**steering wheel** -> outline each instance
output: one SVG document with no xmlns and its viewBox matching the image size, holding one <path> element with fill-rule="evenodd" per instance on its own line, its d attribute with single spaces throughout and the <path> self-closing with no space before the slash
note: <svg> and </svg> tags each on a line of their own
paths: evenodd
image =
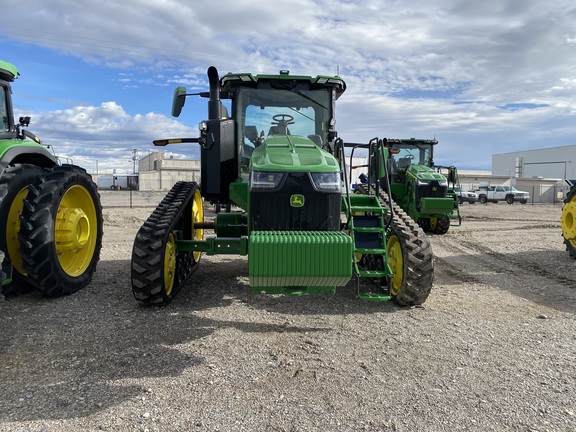
<svg viewBox="0 0 576 432">
<path fill-rule="evenodd" d="M 275 124 L 286 124 L 286 125 L 290 124 L 294 124 L 294 118 L 292 115 L 286 114 L 277 114 L 272 117 L 277 123 Z"/>
</svg>

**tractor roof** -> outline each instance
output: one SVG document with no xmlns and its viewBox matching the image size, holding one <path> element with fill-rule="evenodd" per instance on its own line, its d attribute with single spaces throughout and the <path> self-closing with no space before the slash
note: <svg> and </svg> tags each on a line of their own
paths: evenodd
<svg viewBox="0 0 576 432">
<path fill-rule="evenodd" d="M 336 89 L 336 97 L 338 98 L 346 89 L 346 85 L 343 79 L 337 76 L 329 76 L 319 75 L 315 77 L 308 76 L 292 75 L 286 70 L 281 70 L 278 75 L 253 75 L 249 73 L 228 73 L 221 78 L 221 84 L 222 88 L 227 89 L 239 86 L 256 87 L 259 83 L 266 82 L 280 82 L 284 81 L 289 82 L 305 82 L 309 83 L 311 89 L 332 87 Z"/>
<path fill-rule="evenodd" d="M 412 144 L 416 145 L 417 144 L 430 144 L 435 145 L 439 142 L 435 139 L 429 140 L 431 139 L 418 139 L 414 138 L 400 139 L 388 138 L 386 142 L 393 145 L 396 144 L 408 144 L 408 145 Z"/>
<path fill-rule="evenodd" d="M 0 60 L 0 79 L 5 81 L 12 82 L 17 78 L 19 74 L 16 67 L 13 64 Z"/>
</svg>

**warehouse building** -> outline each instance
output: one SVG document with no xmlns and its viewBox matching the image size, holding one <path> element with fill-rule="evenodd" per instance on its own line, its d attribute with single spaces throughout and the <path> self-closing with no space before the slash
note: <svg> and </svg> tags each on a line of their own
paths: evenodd
<svg viewBox="0 0 576 432">
<path fill-rule="evenodd" d="M 168 191 L 178 181 L 200 182 L 200 160 L 195 160 L 175 159 L 171 157 L 165 158 L 164 152 L 153 152 L 139 160 L 139 170 L 138 174 L 139 180 L 139 190 L 146 191 L 154 190 L 161 191 Z"/>
<path fill-rule="evenodd" d="M 492 155 L 492 174 L 517 178 L 553 178 L 562 180 L 567 179 L 576 179 L 576 145 L 572 145 L 540 149 L 498 154 Z"/>
</svg>

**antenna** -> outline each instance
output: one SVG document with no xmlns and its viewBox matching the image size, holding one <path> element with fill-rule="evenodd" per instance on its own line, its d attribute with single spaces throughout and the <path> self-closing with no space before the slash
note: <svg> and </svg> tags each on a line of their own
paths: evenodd
<svg viewBox="0 0 576 432">
<path fill-rule="evenodd" d="M 337 72 L 336 76 L 337 76 L 341 75 L 339 73 L 339 65 L 337 65 Z"/>
</svg>

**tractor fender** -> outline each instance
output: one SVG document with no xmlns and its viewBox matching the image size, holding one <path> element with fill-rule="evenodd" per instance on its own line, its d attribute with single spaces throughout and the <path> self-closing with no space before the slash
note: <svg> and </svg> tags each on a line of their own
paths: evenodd
<svg viewBox="0 0 576 432">
<path fill-rule="evenodd" d="M 27 163 L 41 167 L 50 167 L 58 165 L 58 161 L 49 151 L 42 147 L 36 145 L 32 146 L 21 145 L 9 148 L 2 156 L 0 160 L 0 176 L 7 166 L 19 163 Z"/>
</svg>

